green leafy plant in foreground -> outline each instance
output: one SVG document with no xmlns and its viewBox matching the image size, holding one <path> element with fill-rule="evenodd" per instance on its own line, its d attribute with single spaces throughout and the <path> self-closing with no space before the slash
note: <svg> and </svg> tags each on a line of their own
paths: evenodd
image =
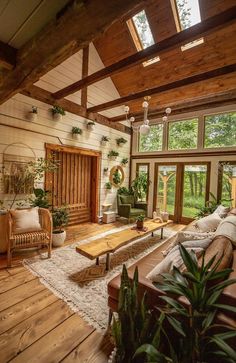
<svg viewBox="0 0 236 363">
<path fill-rule="evenodd" d="M 144 347 L 144 344 L 151 344 L 155 345 L 159 344 L 160 332 L 162 328 L 163 313 L 158 319 L 154 318 L 151 312 L 147 307 L 145 300 L 147 299 L 145 294 L 140 302 L 137 297 L 138 281 L 138 271 L 136 267 L 133 279 L 131 282 L 128 276 L 127 271 L 124 265 L 122 273 L 118 307 L 118 320 L 114 317 L 113 322 L 112 331 L 116 344 L 117 351 L 116 356 L 116 363 L 130 363 L 137 362 L 142 363 L 144 358 L 143 354 L 135 356 L 135 353 L 140 346 Z"/>
<path fill-rule="evenodd" d="M 226 325 L 216 323 L 215 320 L 218 310 L 224 310 L 236 313 L 236 307 L 219 303 L 219 299 L 225 287 L 230 285 L 236 283 L 236 279 L 227 279 L 232 270 L 228 268 L 220 271 L 217 270 L 220 264 L 222 259 L 215 261 L 215 256 L 205 263 L 204 254 L 200 268 L 194 251 L 188 252 L 184 247 L 180 245 L 180 252 L 186 268 L 186 272 L 181 273 L 178 268 L 174 267 L 173 274 L 163 274 L 163 282 L 153 284 L 168 295 L 159 297 L 167 304 L 161 311 L 164 315 L 166 334 L 169 343 L 169 351 L 167 354 L 171 357 L 167 361 L 175 363 L 190 363 L 227 362 L 232 363 L 236 361 L 236 353 L 227 341 L 229 339 L 235 339 L 236 335 L 236 331 Z M 159 358 L 159 346 L 151 345 L 144 345 L 137 350 L 136 354 L 141 354 L 146 353 L 148 362 L 163 362 Z"/>
</svg>

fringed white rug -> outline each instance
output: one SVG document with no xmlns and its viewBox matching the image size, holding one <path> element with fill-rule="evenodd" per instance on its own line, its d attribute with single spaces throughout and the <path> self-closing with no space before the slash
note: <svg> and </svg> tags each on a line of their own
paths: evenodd
<svg viewBox="0 0 236 363">
<path fill-rule="evenodd" d="M 108 317 L 107 294 L 107 284 L 114 276 L 121 272 L 124 262 L 127 267 L 157 247 L 160 243 L 159 233 L 157 232 L 156 237 L 144 237 L 121 248 L 115 254 L 111 255 L 111 270 L 106 273 L 103 267 L 105 264 L 105 258 L 100 258 L 101 262 L 100 271 L 103 277 L 97 278 L 96 272 L 95 262 L 84 257 L 75 251 L 76 246 L 99 238 L 104 236 L 131 227 L 126 227 L 117 228 L 90 238 L 82 240 L 71 245 L 53 251 L 51 259 L 47 259 L 47 253 L 43 254 L 32 259 L 28 259 L 24 261 L 25 266 L 34 274 L 38 276 L 41 282 L 59 297 L 63 299 L 73 310 L 81 315 L 88 323 L 96 328 L 102 330 L 107 328 Z M 164 229 L 164 239 L 161 243 L 171 236 L 176 233 L 167 228 Z M 90 276 L 89 281 L 81 283 L 81 278 L 86 275 L 90 270 Z M 95 275 L 93 280 L 93 267 L 95 271 Z"/>
</svg>

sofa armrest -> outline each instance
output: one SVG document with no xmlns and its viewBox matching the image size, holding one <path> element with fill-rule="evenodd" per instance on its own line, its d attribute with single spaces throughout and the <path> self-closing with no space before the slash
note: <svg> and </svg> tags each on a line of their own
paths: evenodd
<svg viewBox="0 0 236 363">
<path fill-rule="evenodd" d="M 131 204 L 121 204 L 123 205 L 119 205 L 118 208 L 118 214 L 124 217 L 130 218 L 129 217 L 131 209 Z"/>
<path fill-rule="evenodd" d="M 146 203 L 141 202 L 137 202 L 136 204 L 135 202 L 135 208 L 144 209 L 142 210 L 147 211 L 147 203 L 145 202 Z"/>
</svg>

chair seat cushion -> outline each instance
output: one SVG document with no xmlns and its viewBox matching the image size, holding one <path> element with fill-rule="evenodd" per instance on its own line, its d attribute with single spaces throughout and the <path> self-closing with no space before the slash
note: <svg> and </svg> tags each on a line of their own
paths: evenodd
<svg viewBox="0 0 236 363">
<path fill-rule="evenodd" d="M 136 215 L 145 214 L 145 211 L 143 209 L 135 208 L 131 208 L 130 213 L 132 215 Z"/>
<path fill-rule="evenodd" d="M 41 230 L 41 226 L 40 224 L 38 207 L 33 208 L 20 210 L 11 210 L 10 212 L 12 217 L 13 223 L 13 234 L 25 233 L 35 231 L 39 231 Z"/>
<path fill-rule="evenodd" d="M 48 233 L 43 230 L 40 231 L 16 234 L 14 235 L 13 242 L 14 247 L 19 246 L 19 247 L 24 245 L 24 246 L 37 244 L 42 243 L 49 243 L 49 237 Z"/>
</svg>

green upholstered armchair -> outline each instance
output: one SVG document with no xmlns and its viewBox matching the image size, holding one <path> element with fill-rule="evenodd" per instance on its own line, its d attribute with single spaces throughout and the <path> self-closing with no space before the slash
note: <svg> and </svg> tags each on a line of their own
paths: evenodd
<svg viewBox="0 0 236 363">
<path fill-rule="evenodd" d="M 124 217 L 130 220 L 131 219 L 135 219 L 137 216 L 142 215 L 146 216 L 147 214 L 147 203 L 145 202 L 135 202 L 135 199 L 133 195 L 131 195 L 117 194 L 117 198 L 118 214 L 119 216 Z"/>
</svg>

